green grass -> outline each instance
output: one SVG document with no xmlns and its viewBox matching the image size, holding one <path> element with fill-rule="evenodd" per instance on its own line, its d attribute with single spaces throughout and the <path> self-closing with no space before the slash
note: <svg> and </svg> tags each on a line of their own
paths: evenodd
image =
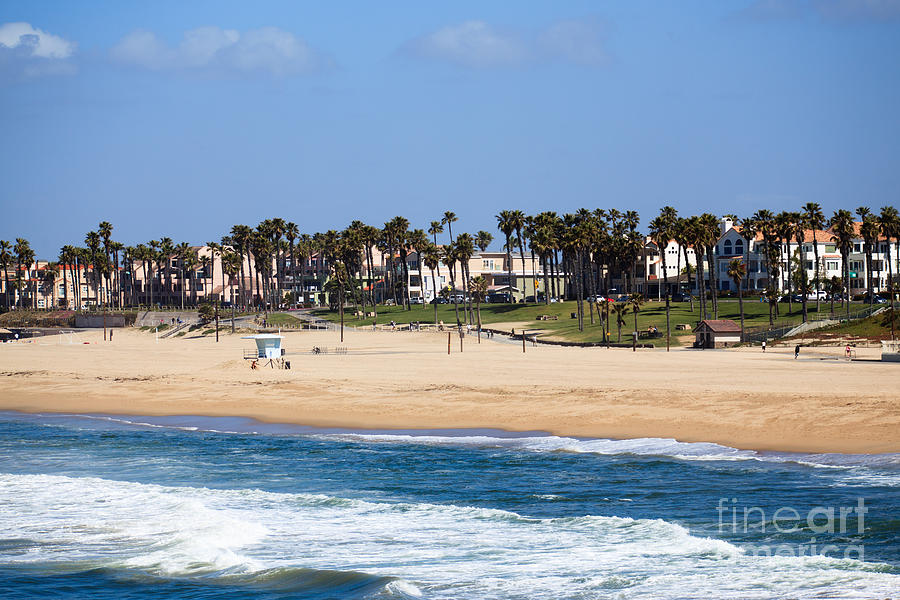
<svg viewBox="0 0 900 600">
<path fill-rule="evenodd" d="M 591 326 L 588 308 L 585 304 L 584 331 L 578 331 L 577 320 L 570 317 L 577 304 L 573 301 L 546 305 L 524 304 L 482 304 L 481 315 L 483 326 L 490 327 L 492 323 L 522 322 L 526 328 L 543 329 L 550 335 L 567 341 L 584 342 L 602 342 L 602 330 L 595 312 L 595 324 Z M 414 321 L 433 323 L 435 318 L 433 305 L 418 305 L 408 311 L 399 306 L 379 306 L 377 322 L 383 325 L 393 320 L 399 324 Z M 693 331 L 678 331 L 676 325 L 687 324 L 694 328 L 701 317 L 699 302 L 694 302 L 694 311 L 690 311 L 690 303 L 671 303 L 670 317 L 672 345 L 678 345 L 678 338 L 686 336 L 685 343 L 693 343 Z M 638 331 L 645 331 L 652 324 L 663 334 L 663 338 L 639 339 L 640 343 L 652 343 L 658 346 L 665 346 L 665 302 L 650 301 L 643 304 L 638 316 Z M 768 326 L 768 305 L 757 300 L 744 301 L 745 328 Z M 798 324 L 802 319 L 802 309 L 800 303 L 794 303 L 794 311 L 788 314 L 788 303 L 780 303 L 781 316 L 776 319 L 776 325 Z M 736 300 L 719 299 L 719 318 L 740 321 L 739 305 Z M 438 305 L 437 319 L 449 325 L 457 323 L 453 305 Z M 371 326 L 373 318 L 356 318 L 349 309 L 345 314 L 345 325 Z M 629 313 L 622 328 L 622 343 L 630 343 L 635 318 Z M 335 322 L 339 321 L 339 314 L 325 309 L 313 311 L 314 315 Z M 618 332 L 612 315 L 611 340 L 616 343 Z M 816 318 L 815 303 L 811 302 L 807 306 L 809 318 Z M 538 321 L 537 315 L 558 315 L 558 320 Z M 822 303 L 821 317 L 829 316 L 830 304 Z M 463 306 L 459 305 L 460 320 L 464 321 Z M 860 306 L 850 310 L 859 310 Z"/>
<path fill-rule="evenodd" d="M 139 329 L 142 331 L 146 331 L 152 328 L 150 327 L 152 326 L 148 326 L 144 325 L 146 326 L 141 326 Z"/>
<path fill-rule="evenodd" d="M 266 321 L 268 326 L 285 326 L 298 327 L 302 325 L 303 321 L 291 315 L 282 313 L 270 313 Z"/>
<path fill-rule="evenodd" d="M 202 335 L 208 335 L 214 333 L 215 333 L 216 329 L 214 328 L 209 328 L 211 329 L 207 329 L 201 332 Z"/>
<path fill-rule="evenodd" d="M 795 336 L 799 338 L 809 338 L 813 337 L 825 341 L 832 339 L 851 337 L 865 338 L 871 340 L 890 339 L 891 334 L 890 325 L 886 313 L 856 321 L 846 322 Z M 899 327 L 895 333 L 900 333 Z"/>
<path fill-rule="evenodd" d="M 187 332 L 183 331 L 181 331 L 176 334 L 176 337 L 181 337 L 185 336 Z"/>
</svg>

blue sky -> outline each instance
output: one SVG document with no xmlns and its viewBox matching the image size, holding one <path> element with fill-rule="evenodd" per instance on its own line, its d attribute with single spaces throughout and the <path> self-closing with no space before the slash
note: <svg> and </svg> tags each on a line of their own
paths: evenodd
<svg viewBox="0 0 900 600">
<path fill-rule="evenodd" d="M 801 0 L 561 2 L 157 2 L 0 0 L 0 238 L 27 237 L 43 258 L 53 257 L 63 243 L 82 244 L 85 233 L 103 219 L 113 222 L 115 238 L 129 244 L 166 236 L 195 244 L 218 239 L 235 223 L 255 224 L 274 215 L 296 222 L 306 233 L 343 227 L 355 218 L 378 225 L 399 213 L 421 228 L 448 209 L 458 213 L 458 231 L 495 230 L 494 214 L 503 209 L 574 211 L 578 207 L 638 209 L 645 224 L 666 203 L 686 214 L 705 211 L 744 215 L 760 208 L 793 209 L 814 200 L 827 209 L 900 204 L 900 0 Z"/>
</svg>

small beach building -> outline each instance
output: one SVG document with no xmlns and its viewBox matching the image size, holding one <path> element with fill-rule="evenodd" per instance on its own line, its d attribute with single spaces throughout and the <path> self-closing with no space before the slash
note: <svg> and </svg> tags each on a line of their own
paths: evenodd
<svg viewBox="0 0 900 600">
<path fill-rule="evenodd" d="M 741 330 L 739 325 L 735 321 L 724 319 L 718 320 L 702 320 L 695 330 L 696 337 L 694 346 L 697 348 L 724 348 L 741 342 Z"/>
<path fill-rule="evenodd" d="M 242 337 L 242 339 L 251 339 L 255 341 L 256 345 L 256 350 L 246 350 L 244 353 L 244 359 L 256 358 L 261 359 L 278 359 L 282 357 L 283 353 L 281 342 L 284 336 L 276 334 L 259 334 L 255 335 Z"/>
</svg>

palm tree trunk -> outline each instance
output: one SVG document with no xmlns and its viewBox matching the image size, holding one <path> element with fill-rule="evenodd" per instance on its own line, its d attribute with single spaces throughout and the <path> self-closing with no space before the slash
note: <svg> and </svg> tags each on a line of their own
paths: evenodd
<svg viewBox="0 0 900 600">
<path fill-rule="evenodd" d="M 744 340 L 744 313 L 742 295 L 741 283 L 739 280 L 737 283 L 738 290 L 739 306 L 740 317 L 741 335 L 741 342 L 745 341 Z"/>
<path fill-rule="evenodd" d="M 820 305 L 819 291 L 820 289 L 820 278 L 819 255 L 817 236 L 817 230 L 813 229 L 814 242 L 813 246 L 814 250 L 815 267 L 814 272 L 816 291 L 816 306 L 817 318 L 819 317 Z"/>
<path fill-rule="evenodd" d="M 433 305 L 434 303 L 434 321 L 436 326 L 438 322 L 437 312 L 438 304 L 437 300 L 438 296 L 436 284 L 435 269 L 430 269 L 431 271 L 434 294 Z"/>
</svg>

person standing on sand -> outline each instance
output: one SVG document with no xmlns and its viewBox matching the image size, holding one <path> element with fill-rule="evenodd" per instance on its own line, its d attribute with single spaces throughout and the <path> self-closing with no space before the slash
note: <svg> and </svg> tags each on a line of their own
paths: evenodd
<svg viewBox="0 0 900 600">
<path fill-rule="evenodd" d="M 795 347 L 795 360 L 799 357 L 800 351 L 800 346 L 798 343 Z"/>
<path fill-rule="evenodd" d="M 762 343 L 762 352 L 765 353 L 767 345 L 766 340 L 763 340 Z"/>
</svg>

